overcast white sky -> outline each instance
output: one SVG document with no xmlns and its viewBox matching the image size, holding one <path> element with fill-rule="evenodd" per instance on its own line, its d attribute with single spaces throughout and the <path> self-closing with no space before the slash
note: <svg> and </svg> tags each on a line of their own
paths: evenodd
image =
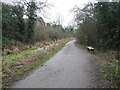
<svg viewBox="0 0 120 90">
<path fill-rule="evenodd" d="M 45 22 L 52 22 L 56 20 L 58 16 L 62 17 L 63 19 L 62 25 L 65 26 L 70 25 L 75 22 L 73 20 L 73 14 L 72 16 L 71 10 L 75 5 L 79 7 L 85 7 L 83 6 L 89 2 L 93 2 L 97 0 L 47 0 L 47 3 L 49 3 L 55 6 L 51 7 L 51 9 L 47 10 L 45 14 L 45 16 L 47 16 L 47 18 L 45 17 L 43 17 Z M 3 0 L 1 1 L 10 2 L 15 1 L 15 0 Z M 16 1 L 20 1 L 21 0 L 17 0 Z M 29 1 L 31 0 L 26 0 Z M 44 1 L 46 0 L 41 0 Z"/>
<path fill-rule="evenodd" d="M 57 16 L 61 16 L 63 19 L 62 25 L 65 26 L 66 26 L 73 23 L 73 13 L 72 15 L 71 10 L 75 5 L 79 7 L 85 7 L 83 6 L 89 2 L 93 2 L 96 0 L 48 0 L 48 3 L 51 3 L 55 6 L 51 8 L 48 12 L 49 13 L 48 16 L 49 19 L 45 18 L 44 20 L 47 22 L 53 21 L 56 20 Z"/>
</svg>

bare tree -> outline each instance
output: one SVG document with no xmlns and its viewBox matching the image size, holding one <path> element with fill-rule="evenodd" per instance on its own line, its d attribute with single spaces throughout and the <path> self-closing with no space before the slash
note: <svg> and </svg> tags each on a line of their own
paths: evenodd
<svg viewBox="0 0 120 90">
<path fill-rule="evenodd" d="M 63 18 L 61 14 L 57 14 L 56 19 L 57 20 L 53 21 L 53 24 L 60 25 L 61 25 L 64 19 Z"/>
</svg>

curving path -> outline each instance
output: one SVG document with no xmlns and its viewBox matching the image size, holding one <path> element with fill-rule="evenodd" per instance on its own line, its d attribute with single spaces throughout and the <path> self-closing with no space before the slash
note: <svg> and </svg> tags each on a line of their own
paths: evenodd
<svg viewBox="0 0 120 90">
<path fill-rule="evenodd" d="M 24 79 L 20 81 L 19 81 L 12 86 L 12 88 L 87 88 L 91 87 L 91 84 L 92 80 L 90 72 L 91 68 L 90 64 L 90 60 L 92 56 L 91 54 L 84 50 L 78 48 L 74 45 L 74 41 L 70 41 L 55 55 L 49 60 L 48 61 L 44 63 L 44 66 L 40 66 L 38 69 L 33 72 L 27 77 Z"/>
</svg>

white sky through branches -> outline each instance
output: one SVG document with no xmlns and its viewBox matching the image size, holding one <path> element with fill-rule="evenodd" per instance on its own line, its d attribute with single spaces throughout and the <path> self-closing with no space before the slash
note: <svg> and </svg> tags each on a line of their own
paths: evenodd
<svg viewBox="0 0 120 90">
<path fill-rule="evenodd" d="M 92 2 L 96 0 L 48 0 L 48 3 L 50 3 L 54 5 L 54 7 L 51 7 L 51 8 L 48 13 L 49 13 L 49 14 L 48 18 L 50 19 L 45 19 L 45 21 L 50 22 L 48 21 L 53 21 L 57 19 L 57 16 L 61 16 L 63 18 L 62 25 L 65 26 L 70 25 L 68 24 L 72 25 L 74 23 L 73 19 L 74 21 L 73 17 L 74 18 L 73 14 L 71 12 L 72 9 L 75 5 L 82 8 L 83 7 L 85 7 L 83 6 L 89 2 Z"/>
<path fill-rule="evenodd" d="M 74 17 L 72 13 L 71 12 L 72 9 L 75 5 L 82 8 L 83 6 L 84 8 L 84 5 L 90 2 L 93 2 L 97 0 L 47 0 L 48 5 L 49 4 L 50 4 L 54 5 L 49 9 L 47 9 L 44 13 L 44 15 L 40 14 L 38 15 L 42 16 L 45 22 L 51 22 L 55 21 L 58 17 L 58 16 L 62 18 L 62 25 L 65 26 L 74 24 L 74 18 L 73 20 Z M 20 1 L 22 0 L 3 0 L 1 1 L 5 2 Z M 35 0 L 38 1 L 46 1 L 44 0 Z M 26 0 L 29 1 L 31 0 Z"/>
</svg>

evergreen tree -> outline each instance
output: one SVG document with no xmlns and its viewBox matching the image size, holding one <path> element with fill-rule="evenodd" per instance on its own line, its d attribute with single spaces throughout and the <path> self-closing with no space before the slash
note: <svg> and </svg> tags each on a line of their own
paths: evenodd
<svg viewBox="0 0 120 90">
<path fill-rule="evenodd" d="M 27 14 L 28 18 L 27 23 L 26 33 L 27 31 L 26 36 L 26 40 L 29 41 L 30 41 L 31 37 L 32 38 L 34 34 L 34 26 L 36 19 L 37 16 L 36 13 L 37 8 L 35 2 L 29 2 L 27 8 Z"/>
</svg>

